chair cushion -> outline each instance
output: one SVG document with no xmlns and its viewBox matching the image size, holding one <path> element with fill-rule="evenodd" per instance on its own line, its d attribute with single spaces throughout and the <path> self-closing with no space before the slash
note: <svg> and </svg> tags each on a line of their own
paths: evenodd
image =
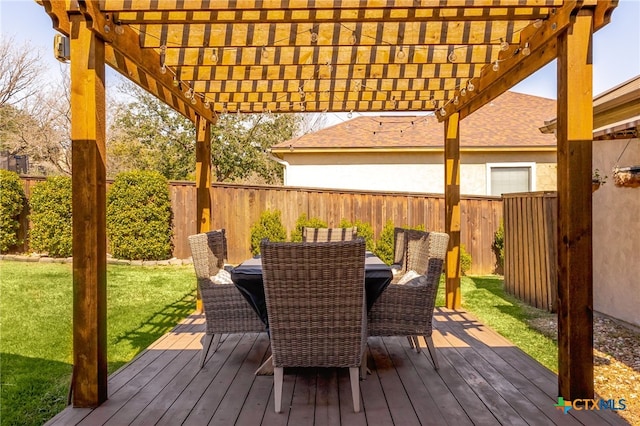
<svg viewBox="0 0 640 426">
<path fill-rule="evenodd" d="M 215 284 L 233 284 L 230 273 L 224 269 L 220 269 L 217 273 L 216 275 L 210 277 L 211 281 Z"/>
<path fill-rule="evenodd" d="M 427 281 L 427 277 L 412 270 L 410 270 L 401 277 L 397 283 L 398 285 L 415 286 L 419 286 L 426 285 Z"/>
</svg>

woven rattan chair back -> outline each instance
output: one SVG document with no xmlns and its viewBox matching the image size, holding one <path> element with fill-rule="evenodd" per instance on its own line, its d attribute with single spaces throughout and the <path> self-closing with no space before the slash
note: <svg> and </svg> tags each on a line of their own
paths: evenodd
<svg viewBox="0 0 640 426">
<path fill-rule="evenodd" d="M 203 367 L 210 349 L 216 350 L 222 333 L 237 333 L 266 331 L 264 325 L 243 297 L 234 284 L 224 284 L 214 283 L 212 279 L 225 264 L 227 249 L 227 242 L 224 229 L 188 236 L 198 287 L 198 291 L 201 298 L 206 321 L 206 331 L 203 340 L 203 349 L 200 364 Z"/>
<path fill-rule="evenodd" d="M 403 285 L 392 283 L 376 301 L 369 312 L 368 319 L 369 336 L 408 336 L 410 342 L 419 350 L 416 336 L 424 336 L 436 368 L 438 366 L 432 339 L 432 323 L 437 291 L 447 251 L 449 236 L 445 233 L 417 231 L 405 233 L 407 248 L 406 267 L 422 275 L 419 285 Z"/>
<path fill-rule="evenodd" d="M 319 242 L 342 241 L 347 241 L 354 240 L 357 236 L 357 227 L 339 228 L 319 228 L 303 227 L 303 242 Z"/>
<path fill-rule="evenodd" d="M 352 392 L 358 392 L 354 396 L 354 410 L 359 412 L 359 394 L 358 373 L 362 360 L 366 343 L 366 312 L 364 286 L 365 243 L 362 238 L 349 241 L 317 243 L 271 243 L 265 240 L 261 244 L 263 279 L 269 323 L 274 372 L 274 382 L 276 401 L 276 412 L 280 410 L 282 378 L 282 367 L 349 367 L 352 380 Z"/>
</svg>

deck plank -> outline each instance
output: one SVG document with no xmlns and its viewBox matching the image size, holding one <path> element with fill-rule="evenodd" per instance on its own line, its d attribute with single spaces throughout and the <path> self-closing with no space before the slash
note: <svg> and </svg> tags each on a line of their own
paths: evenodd
<svg viewBox="0 0 640 426">
<path fill-rule="evenodd" d="M 424 341 L 420 338 L 421 353 L 414 352 L 403 337 L 373 337 L 368 340 L 367 360 L 371 373 L 360 384 L 362 411 L 354 414 L 348 369 L 301 368 L 285 370 L 281 413 L 274 413 L 273 376 L 255 376 L 254 371 L 270 355 L 267 334 L 257 333 L 224 335 L 217 351 L 210 355 L 204 367 L 199 368 L 200 340 L 205 330 L 202 315 L 192 315 L 171 332 L 161 338 L 109 378 L 109 400 L 95 410 L 67 408 L 46 425 L 127 425 L 222 424 L 283 426 L 300 424 L 364 426 L 419 425 L 506 425 L 519 424 L 554 425 L 623 425 L 627 423 L 613 411 L 585 411 L 571 410 L 566 415 L 553 406 L 557 400 L 557 376 L 466 312 L 438 308 L 435 315 L 434 341 L 440 365 L 438 372 L 434 368 Z"/>
</svg>

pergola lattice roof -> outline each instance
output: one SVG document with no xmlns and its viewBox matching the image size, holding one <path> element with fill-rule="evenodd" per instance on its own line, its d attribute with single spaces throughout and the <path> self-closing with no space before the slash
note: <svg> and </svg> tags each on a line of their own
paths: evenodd
<svg viewBox="0 0 640 426">
<path fill-rule="evenodd" d="M 462 118 L 555 58 L 557 34 L 568 26 L 572 15 L 589 2 L 554 0 L 290 0 L 127 0 L 67 1 L 43 2 L 61 32 L 69 34 L 68 11 L 82 13 L 93 22 L 93 28 L 107 41 L 106 62 L 193 120 L 195 112 L 209 119 L 221 112 L 425 111 L 439 110 L 441 118 L 459 109 Z M 597 3 L 596 28 L 606 22 L 615 2 L 603 1 Z"/>
</svg>

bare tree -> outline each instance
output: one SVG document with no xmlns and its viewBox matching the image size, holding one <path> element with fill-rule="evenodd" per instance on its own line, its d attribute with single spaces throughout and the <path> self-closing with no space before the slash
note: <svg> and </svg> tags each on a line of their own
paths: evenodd
<svg viewBox="0 0 640 426">
<path fill-rule="evenodd" d="M 34 96 L 40 91 L 40 86 L 39 77 L 44 68 L 40 58 L 40 52 L 28 43 L 25 43 L 21 46 L 16 46 L 13 37 L 5 38 L 3 37 L 0 41 L 0 106 L 9 105 L 17 105 Z"/>
<path fill-rule="evenodd" d="M 38 51 L 27 43 L 21 46 L 16 46 L 12 38 L 3 38 L 0 42 L 0 150 L 13 155 L 28 155 L 31 165 L 36 165 L 36 173 L 51 174 L 69 174 L 71 170 L 70 115 L 69 80 L 67 69 L 61 67 L 61 78 L 54 82 L 43 82 L 41 75 L 45 68 Z M 30 173 L 35 172 L 32 166 Z"/>
</svg>

